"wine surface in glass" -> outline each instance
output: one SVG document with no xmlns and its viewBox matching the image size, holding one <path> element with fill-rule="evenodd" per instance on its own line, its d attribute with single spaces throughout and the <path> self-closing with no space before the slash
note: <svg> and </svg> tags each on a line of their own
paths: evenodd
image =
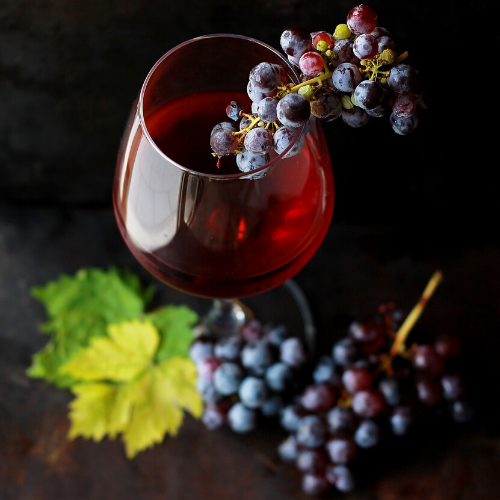
<svg viewBox="0 0 500 500">
<path fill-rule="evenodd" d="M 327 147 L 321 128 L 313 121 L 301 152 L 276 164 L 264 177 L 253 179 L 237 179 L 223 180 L 182 172 L 179 180 L 179 168 L 168 168 L 163 164 L 145 159 L 136 142 L 132 140 L 129 153 L 118 157 L 122 164 L 114 188 L 114 205 L 119 227 L 127 244 L 140 263 L 155 276 L 170 286 L 191 294 L 214 298 L 232 298 L 257 294 L 277 286 L 297 273 L 309 260 L 319 247 L 327 231 L 332 216 L 334 195 L 333 180 Z M 158 148 L 173 161 L 193 171 L 215 174 L 239 173 L 233 155 L 222 158 L 218 170 L 209 143 L 210 131 L 216 123 L 229 120 L 225 114 L 225 107 L 232 100 L 237 100 L 249 108 L 248 96 L 233 92 L 204 92 L 190 95 L 167 103 L 145 119 L 148 132 Z M 170 173 L 176 169 L 175 179 Z"/>
</svg>

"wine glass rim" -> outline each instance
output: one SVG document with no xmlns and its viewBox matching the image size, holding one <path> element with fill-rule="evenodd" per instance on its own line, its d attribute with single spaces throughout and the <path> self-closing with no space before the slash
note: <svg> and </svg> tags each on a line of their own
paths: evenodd
<svg viewBox="0 0 500 500">
<path fill-rule="evenodd" d="M 183 47 L 201 40 L 216 38 L 234 38 L 256 43 L 273 52 L 283 63 L 290 70 L 290 74 L 294 75 L 295 79 L 294 83 L 298 84 L 299 80 L 292 65 L 289 62 L 281 53 L 271 46 L 259 40 L 241 35 L 225 33 L 219 33 L 196 37 L 188 40 L 177 45 L 164 54 L 153 66 L 148 73 L 141 88 L 137 105 L 137 112 L 142 129 L 145 136 L 148 141 L 158 154 L 175 167 L 181 170 L 194 175 L 212 180 L 228 180 L 245 178 L 248 179 L 261 172 L 269 170 L 282 160 L 293 147 L 295 143 L 301 136 L 307 124 L 299 128 L 300 131 L 286 149 L 263 166 L 249 172 L 242 172 L 230 174 L 203 173 L 188 168 L 172 159 L 161 150 L 151 136 L 147 127 L 143 110 L 144 97 L 149 81 L 159 66 L 172 54 Z"/>
</svg>

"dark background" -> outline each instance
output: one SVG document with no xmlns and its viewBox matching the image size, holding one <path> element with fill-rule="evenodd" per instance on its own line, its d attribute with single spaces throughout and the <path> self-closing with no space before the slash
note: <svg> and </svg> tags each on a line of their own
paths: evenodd
<svg viewBox="0 0 500 500">
<path fill-rule="evenodd" d="M 128 266 L 153 283 L 129 254 L 116 228 L 111 206 L 111 187 L 117 150 L 130 108 L 150 67 L 170 48 L 194 36 L 222 32 L 252 36 L 278 48 L 281 31 L 298 23 L 310 30 L 334 30 L 356 3 L 330 0 L 162 1 L 0 0 L 0 500 L 53 499 L 199 498 L 300 499 L 298 476 L 291 467 L 276 464 L 273 453 L 280 436 L 268 429 L 250 438 L 206 431 L 190 419 L 177 440 L 169 440 L 127 463 L 119 443 L 66 442 L 68 394 L 27 378 L 24 373 L 32 355 L 47 341 L 36 329 L 45 318 L 43 308 L 30 297 L 29 288 L 85 266 Z M 333 223 L 319 252 L 296 278 L 310 301 L 318 329 L 320 350 L 328 352 L 334 339 L 343 334 L 350 319 L 377 307 L 383 301 L 394 300 L 407 310 L 414 304 L 433 271 L 441 267 L 446 277 L 418 325 L 428 339 L 443 332 L 456 334 L 464 346 L 464 371 L 472 388 L 469 393 L 478 410 L 475 424 L 458 429 L 442 423 L 378 454 L 364 484 L 352 498 L 416 499 L 429 498 L 498 499 L 500 466 L 497 400 L 499 383 L 500 244 L 498 230 L 499 198 L 495 175 L 497 169 L 494 86 L 499 78 L 494 50 L 500 42 L 497 27 L 498 9 L 494 1 L 385 1 L 369 2 L 378 14 L 379 25 L 388 28 L 401 49 L 410 51 L 407 62 L 427 75 L 432 88 L 433 107 L 420 113 L 421 123 L 415 134 L 402 138 L 391 131 L 387 118 L 373 119 L 363 129 L 351 129 L 340 120 L 325 125 L 336 183 L 336 203 Z M 207 304 L 160 286 L 160 300 L 191 304 L 202 312 Z"/>
</svg>

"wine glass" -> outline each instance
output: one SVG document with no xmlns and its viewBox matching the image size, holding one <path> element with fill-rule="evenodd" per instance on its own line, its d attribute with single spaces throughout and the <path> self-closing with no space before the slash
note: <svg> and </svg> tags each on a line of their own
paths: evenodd
<svg viewBox="0 0 500 500">
<path fill-rule="evenodd" d="M 164 55 L 149 72 L 130 114 L 118 156 L 113 192 L 114 209 L 120 231 L 132 253 L 149 272 L 168 285 L 189 294 L 216 299 L 208 318 L 216 327 L 232 330 L 244 322 L 244 307 L 233 299 L 261 293 L 287 281 L 307 263 L 319 247 L 328 229 L 333 210 L 334 188 L 328 149 L 320 126 L 313 117 L 301 132 L 305 135 L 304 147 L 296 156 L 286 157 L 294 142 L 281 155 L 274 155 L 268 164 L 250 173 L 237 170 L 234 156 L 221 158 L 219 168 L 209 146 L 210 131 L 217 123 L 228 120 L 224 110 L 231 100 L 241 102 L 249 114 L 251 105 L 246 90 L 250 69 L 262 61 L 277 64 L 284 69 L 289 82 L 300 83 L 295 70 L 280 53 L 260 41 L 237 35 L 220 34 L 199 37 L 180 44 Z M 300 290 L 290 281 L 289 289 L 301 300 Z"/>
</svg>

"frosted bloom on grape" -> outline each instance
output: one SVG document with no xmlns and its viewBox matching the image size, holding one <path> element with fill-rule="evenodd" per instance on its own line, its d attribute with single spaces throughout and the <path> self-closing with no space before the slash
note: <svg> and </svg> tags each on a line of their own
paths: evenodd
<svg viewBox="0 0 500 500">
<path fill-rule="evenodd" d="M 296 58 L 300 58 L 300 56 L 311 49 L 312 45 L 312 40 L 308 31 L 301 27 L 292 27 L 292 28 L 285 30 L 280 37 L 280 44 L 284 52 L 289 56 Z"/>
<path fill-rule="evenodd" d="M 354 97 L 355 101 L 361 108 L 366 109 L 372 109 L 380 105 L 384 97 L 384 93 L 383 88 L 378 82 L 370 80 L 364 80 L 357 86 L 354 92 Z"/>
<path fill-rule="evenodd" d="M 417 108 L 417 101 L 416 97 L 412 94 L 406 93 L 399 93 L 396 98 L 394 102 L 393 108 L 393 112 L 396 116 L 401 117 L 407 118 L 414 114 Z"/>
<path fill-rule="evenodd" d="M 273 137 L 270 132 L 261 127 L 258 128 L 254 128 L 247 133 L 244 140 L 244 146 L 246 150 L 255 155 L 263 155 L 267 153 L 272 149 L 273 145 Z"/>
<path fill-rule="evenodd" d="M 332 82 L 335 87 L 339 90 L 343 92 L 352 92 L 356 87 L 362 80 L 362 76 L 356 65 L 349 63 L 341 63 L 334 71 L 332 77 Z"/>
<path fill-rule="evenodd" d="M 245 150 L 242 154 L 236 154 L 236 162 L 238 169 L 242 172 L 251 172 L 262 167 L 267 164 L 270 160 L 270 156 L 268 154 L 260 155 L 256 155 L 251 153 Z M 269 169 L 264 169 L 264 170 L 244 177 L 244 178 L 257 179 L 265 176 L 268 170 Z"/>
<path fill-rule="evenodd" d="M 374 59 L 378 52 L 378 43 L 376 39 L 372 36 L 368 34 L 364 34 L 357 37 L 353 44 L 353 51 L 356 57 L 360 59 Z"/>
<path fill-rule="evenodd" d="M 411 66 L 404 64 L 400 64 L 397 66 L 393 67 L 390 71 L 389 77 L 387 79 L 387 83 L 393 92 L 402 93 L 406 92 L 413 93 L 416 91 L 418 84 L 418 78 L 416 72 Z"/>
<path fill-rule="evenodd" d="M 351 109 L 342 109 L 342 118 L 345 123 L 350 126 L 354 128 L 358 128 L 362 126 L 367 124 L 370 118 L 367 112 L 361 108 L 356 106 Z"/>
<path fill-rule="evenodd" d="M 279 83 L 280 74 L 275 65 L 266 62 L 262 62 L 252 68 L 250 72 L 249 79 L 252 83 L 252 88 L 260 90 L 265 92 L 268 91 L 272 91 Z"/>
<path fill-rule="evenodd" d="M 277 132 L 274 135 L 274 148 L 277 154 L 281 154 L 291 143 L 297 136 L 301 131 L 297 128 L 283 126 L 279 128 Z M 284 157 L 286 158 L 294 156 L 300 152 L 304 144 L 304 134 L 300 134 L 300 137 L 296 141 L 293 146 L 286 154 Z"/>
<path fill-rule="evenodd" d="M 310 116 L 310 108 L 309 101 L 301 95 L 297 93 L 289 93 L 279 101 L 277 108 L 278 118 L 283 125 L 296 128 L 300 127 L 306 123 Z"/>
<path fill-rule="evenodd" d="M 267 97 L 260 101 L 258 105 L 257 113 L 261 120 L 267 123 L 271 123 L 277 120 L 277 109 L 278 101 L 271 97 Z"/>
<path fill-rule="evenodd" d="M 319 119 L 325 121 L 333 121 L 341 115 L 342 110 L 342 106 L 340 98 L 336 94 L 331 91 L 325 91 L 325 92 L 317 96 L 317 100 L 311 102 L 311 113 Z"/>
<path fill-rule="evenodd" d="M 393 131 L 400 135 L 407 135 L 413 132 L 417 128 L 419 121 L 417 112 L 409 117 L 399 117 L 393 113 L 392 113 L 389 119 Z"/>
<path fill-rule="evenodd" d="M 359 63 L 359 58 L 354 54 L 353 49 L 353 43 L 348 39 L 342 39 L 336 41 L 333 48 L 334 52 L 338 54 L 338 58 L 335 62 L 339 64 L 344 63 L 350 63 L 355 64 Z"/>
<path fill-rule="evenodd" d="M 233 134 L 233 132 L 230 128 L 222 127 L 212 132 L 210 140 L 210 145 L 213 151 L 218 155 L 228 155 L 233 152 L 234 152 L 237 146 L 238 142 L 237 138 Z"/>
<path fill-rule="evenodd" d="M 261 100 L 267 97 L 271 97 L 275 95 L 276 91 L 274 89 L 270 91 L 264 91 L 254 86 L 250 80 L 247 85 L 247 93 L 251 100 L 256 103 L 258 104 Z"/>
<path fill-rule="evenodd" d="M 347 19 L 347 24 L 351 32 L 357 35 L 368 33 L 371 33 L 375 29 L 377 21 L 377 16 L 374 9 L 364 4 L 360 4 L 352 9 L 348 14 Z"/>
</svg>

